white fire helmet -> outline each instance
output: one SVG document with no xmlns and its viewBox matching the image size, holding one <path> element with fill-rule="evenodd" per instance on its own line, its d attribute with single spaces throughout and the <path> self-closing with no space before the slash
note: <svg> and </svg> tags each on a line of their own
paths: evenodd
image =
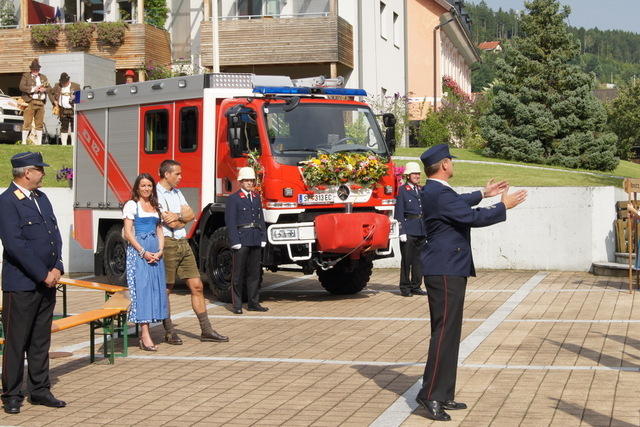
<svg viewBox="0 0 640 427">
<path fill-rule="evenodd" d="M 421 171 L 420 167 L 417 162 L 408 162 L 405 167 L 404 174 L 405 175 L 409 175 L 413 173 L 418 173 L 420 175 Z"/>
<path fill-rule="evenodd" d="M 254 169 L 250 167 L 241 167 L 239 171 L 237 179 L 238 181 L 247 180 L 255 180 L 256 178 Z"/>
</svg>

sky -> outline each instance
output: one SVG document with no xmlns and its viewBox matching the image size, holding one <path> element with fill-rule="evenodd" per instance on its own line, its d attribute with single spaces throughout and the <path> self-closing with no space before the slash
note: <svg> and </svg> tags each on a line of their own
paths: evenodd
<svg viewBox="0 0 640 427">
<path fill-rule="evenodd" d="M 569 5 L 572 11 L 569 20 L 569 24 L 576 27 L 594 28 L 597 27 L 602 30 L 612 29 L 616 29 L 640 33 L 640 0 L 560 0 L 561 4 Z M 511 9 L 524 11 L 524 0 L 485 0 L 488 6 L 495 10 L 501 7 L 505 10 Z M 467 3 L 478 3 L 482 0 L 467 0 Z"/>
</svg>

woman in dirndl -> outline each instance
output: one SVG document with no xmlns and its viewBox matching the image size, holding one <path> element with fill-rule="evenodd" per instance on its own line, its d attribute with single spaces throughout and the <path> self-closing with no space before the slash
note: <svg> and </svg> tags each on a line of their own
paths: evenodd
<svg viewBox="0 0 640 427">
<path fill-rule="evenodd" d="M 158 351 L 149 333 L 149 323 L 163 321 L 168 315 L 168 310 L 164 262 L 162 258 L 163 254 L 164 238 L 160 218 L 160 211 L 156 191 L 156 185 L 151 175 L 143 173 L 136 178 L 132 192 L 132 199 L 123 206 L 124 230 L 124 237 L 128 243 L 126 257 L 126 277 L 131 299 L 129 314 L 130 321 L 140 324 L 141 334 L 139 345 L 140 349 L 147 351 Z"/>
</svg>

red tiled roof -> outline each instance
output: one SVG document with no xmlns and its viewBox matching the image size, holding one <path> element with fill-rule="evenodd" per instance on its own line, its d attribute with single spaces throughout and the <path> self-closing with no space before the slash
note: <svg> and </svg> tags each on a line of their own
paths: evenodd
<svg viewBox="0 0 640 427">
<path fill-rule="evenodd" d="M 499 41 L 490 41 L 488 42 L 483 42 L 478 45 L 478 48 L 482 50 L 493 50 L 500 46 L 501 42 Z"/>
</svg>

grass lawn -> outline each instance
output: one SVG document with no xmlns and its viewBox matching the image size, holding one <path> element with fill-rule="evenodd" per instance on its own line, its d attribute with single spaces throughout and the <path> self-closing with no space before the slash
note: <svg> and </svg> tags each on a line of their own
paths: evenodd
<svg viewBox="0 0 640 427">
<path fill-rule="evenodd" d="M 602 176 L 561 172 L 568 169 L 555 166 L 530 164 L 526 164 L 519 162 L 490 158 L 470 150 L 452 148 L 452 154 L 463 160 L 473 160 L 495 162 L 510 164 L 522 164 L 532 166 L 539 166 L 547 168 L 558 169 L 559 172 L 516 167 L 511 166 L 458 163 L 455 167 L 455 174 L 451 182 L 455 186 L 483 186 L 488 179 L 493 177 L 508 180 L 514 186 L 621 186 L 623 180 L 606 176 L 610 175 L 640 178 L 640 165 L 626 161 L 621 161 L 619 165 L 613 172 L 602 172 L 582 170 L 581 171 L 601 173 Z M 418 146 L 418 148 L 400 148 L 396 150 L 395 156 L 414 157 L 418 158 L 426 149 Z M 397 164 L 405 164 L 407 160 L 397 160 Z"/>
<path fill-rule="evenodd" d="M 71 146 L 45 145 L 40 146 L 8 145 L 2 144 L 0 147 L 0 187 L 7 187 L 12 180 L 10 158 L 15 154 L 27 151 L 38 151 L 42 153 L 44 162 L 51 166 L 45 169 L 46 174 L 43 185 L 45 187 L 68 187 L 66 180 L 56 181 L 56 173 L 60 168 L 72 166 L 73 152 Z"/>
</svg>

